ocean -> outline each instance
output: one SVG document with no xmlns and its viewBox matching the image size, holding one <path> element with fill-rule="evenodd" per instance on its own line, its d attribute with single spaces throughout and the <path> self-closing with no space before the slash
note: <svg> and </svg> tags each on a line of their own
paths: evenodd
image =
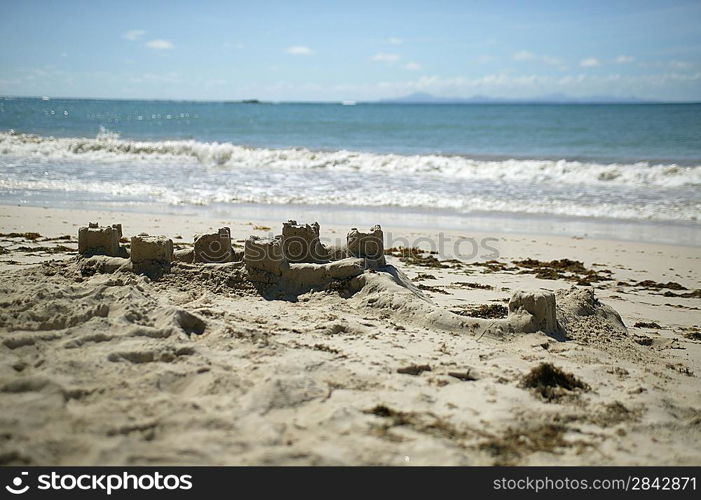
<svg viewBox="0 0 701 500">
<path fill-rule="evenodd" d="M 486 230 L 528 231 L 684 243 L 701 246 L 701 104 L 532 104 L 357 104 L 255 103 L 5 98 L 0 98 L 0 203 L 58 207 L 105 208 L 183 212 L 208 211 L 251 217 L 262 210 L 321 219 L 333 212 L 342 220 L 358 210 L 394 223 L 410 220 L 428 225 Z"/>
</svg>

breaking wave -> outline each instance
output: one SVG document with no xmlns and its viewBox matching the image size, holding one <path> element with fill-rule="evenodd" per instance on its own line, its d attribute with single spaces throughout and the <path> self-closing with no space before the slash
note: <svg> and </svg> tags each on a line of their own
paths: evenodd
<svg viewBox="0 0 701 500">
<path fill-rule="evenodd" d="M 276 170 L 289 170 L 312 169 L 367 172 L 398 175 L 411 174 L 451 179 L 583 185 L 616 185 L 645 188 L 670 188 L 701 185 L 701 165 L 687 166 L 652 164 L 648 162 L 626 163 L 598 163 L 562 160 L 518 159 L 496 160 L 473 159 L 461 156 L 380 154 L 348 151 L 315 151 L 302 148 L 274 149 L 245 147 L 229 143 L 203 142 L 192 140 L 139 141 L 122 139 L 116 134 L 103 129 L 96 138 L 56 138 L 0 131 L 0 154 L 23 158 L 43 158 L 47 160 L 71 160 L 82 159 L 97 163 L 124 162 L 196 162 L 204 166 L 226 168 L 254 168 Z"/>
</svg>

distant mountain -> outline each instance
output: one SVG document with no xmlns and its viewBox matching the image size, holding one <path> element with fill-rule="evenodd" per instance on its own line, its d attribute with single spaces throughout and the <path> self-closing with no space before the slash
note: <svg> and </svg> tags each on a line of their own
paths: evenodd
<svg viewBox="0 0 701 500">
<path fill-rule="evenodd" d="M 418 92 L 403 97 L 391 99 L 382 99 L 376 102 L 385 103 L 410 104 L 467 104 L 472 103 L 476 104 L 495 103 L 590 103 L 645 103 L 652 102 L 633 97 L 596 96 L 578 97 L 574 97 L 559 93 L 551 94 L 529 98 L 503 98 L 478 95 L 467 98 L 451 97 L 441 97 L 422 92 Z"/>
</svg>

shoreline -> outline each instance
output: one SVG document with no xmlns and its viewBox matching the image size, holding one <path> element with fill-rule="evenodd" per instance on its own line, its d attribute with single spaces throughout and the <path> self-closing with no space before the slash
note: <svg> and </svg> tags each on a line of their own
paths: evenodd
<svg viewBox="0 0 701 500">
<path fill-rule="evenodd" d="M 410 229 L 430 230 L 437 229 L 449 232 L 463 232 L 479 234 L 577 238 L 595 240 L 658 244 L 696 248 L 701 247 L 701 224 L 692 222 L 654 221 L 634 221 L 622 219 L 603 220 L 599 218 L 529 214 L 514 214 L 487 212 L 476 214 L 457 214 L 441 208 L 433 211 L 418 209 L 407 209 L 396 207 L 363 207 L 328 205 L 282 205 L 242 203 L 238 204 L 217 203 L 204 206 L 141 202 L 132 204 L 91 201 L 83 203 L 95 207 L 86 210 L 111 213 L 140 214 L 154 216 L 197 217 L 204 220 L 236 217 L 263 223 L 292 219 L 316 221 L 325 226 L 344 225 L 354 226 L 363 220 L 372 225 L 377 221 L 385 221 L 383 227 L 393 227 L 404 231 Z M 73 211 L 86 211 L 79 203 L 56 207 L 56 200 L 26 204 L 13 203 L 0 199 L 0 211 L 17 208 L 54 209 Z"/>
</svg>

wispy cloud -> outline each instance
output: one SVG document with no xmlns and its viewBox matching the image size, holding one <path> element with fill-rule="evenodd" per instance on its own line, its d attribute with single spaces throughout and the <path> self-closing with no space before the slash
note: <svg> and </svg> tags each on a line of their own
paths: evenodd
<svg viewBox="0 0 701 500">
<path fill-rule="evenodd" d="M 530 61 L 539 62 L 550 65 L 563 65 L 562 59 L 555 57 L 547 55 L 538 55 L 526 50 L 520 50 L 522 51 L 515 52 L 512 56 L 513 59 L 517 61 Z"/>
<path fill-rule="evenodd" d="M 634 57 L 625 55 L 620 55 L 614 59 L 614 63 L 615 62 L 619 64 L 624 64 L 633 62 L 635 59 Z"/>
<path fill-rule="evenodd" d="M 413 92 L 427 92 L 438 95 L 449 96 L 467 96 L 484 93 L 490 95 L 521 97 L 533 96 L 551 92 L 565 92 L 569 94 L 583 96 L 610 93 L 613 85 L 620 96 L 642 94 L 654 95 L 655 91 L 670 85 L 691 85 L 701 81 L 701 71 L 686 74 L 674 72 L 646 75 L 623 75 L 619 74 L 597 75 L 582 73 L 562 76 L 533 74 L 515 75 L 507 73 L 488 74 L 473 78 L 462 76 L 448 77 L 436 76 L 424 76 L 408 81 L 387 81 L 360 87 L 348 86 L 342 89 L 346 92 L 367 92 L 371 95 L 390 95 L 399 96 Z"/>
<path fill-rule="evenodd" d="M 477 62 L 483 64 L 491 62 L 495 59 L 493 56 L 487 55 L 481 55 L 476 58 L 476 60 Z"/>
<path fill-rule="evenodd" d="M 689 69 L 693 67 L 692 63 L 685 61 L 673 60 L 669 62 L 669 66 L 676 69 Z"/>
<path fill-rule="evenodd" d="M 138 40 L 146 34 L 146 30 L 134 29 L 136 30 L 131 30 L 127 31 L 122 34 L 122 38 L 132 41 Z"/>
<path fill-rule="evenodd" d="M 155 39 L 145 43 L 146 47 L 158 50 L 169 50 L 174 47 L 173 43 L 167 40 L 161 39 Z"/>
<path fill-rule="evenodd" d="M 422 69 L 422 66 L 418 63 L 412 61 L 408 63 L 403 67 L 407 70 L 413 71 L 417 71 Z"/>
<path fill-rule="evenodd" d="M 400 38 L 394 37 L 392 37 L 388 39 L 387 42 L 392 45 L 402 45 L 404 42 L 404 40 Z"/>
<path fill-rule="evenodd" d="M 383 52 L 375 54 L 371 59 L 374 61 L 392 63 L 397 61 L 401 58 L 398 54 L 388 53 L 381 53 Z"/>
<path fill-rule="evenodd" d="M 292 55 L 301 56 L 311 55 L 314 51 L 310 48 L 306 46 L 290 46 L 285 49 L 285 52 Z"/>
<path fill-rule="evenodd" d="M 126 81 L 133 84 L 150 83 L 166 83 L 171 84 L 176 83 L 180 83 L 182 80 L 181 76 L 176 72 L 170 72 L 166 73 L 147 73 L 135 75 L 126 78 Z"/>
<path fill-rule="evenodd" d="M 595 67 L 600 65 L 600 61 L 596 58 L 591 57 L 593 58 L 590 58 L 582 59 L 579 64 L 582 67 Z"/>
<path fill-rule="evenodd" d="M 562 59 L 554 57 L 548 56 L 541 56 L 540 60 L 544 63 L 546 64 L 553 65 L 562 65 L 563 63 Z"/>
<path fill-rule="evenodd" d="M 525 61 L 534 60 L 536 56 L 532 53 L 528 51 L 524 50 L 516 52 L 512 55 L 513 59 L 519 61 Z"/>
</svg>

